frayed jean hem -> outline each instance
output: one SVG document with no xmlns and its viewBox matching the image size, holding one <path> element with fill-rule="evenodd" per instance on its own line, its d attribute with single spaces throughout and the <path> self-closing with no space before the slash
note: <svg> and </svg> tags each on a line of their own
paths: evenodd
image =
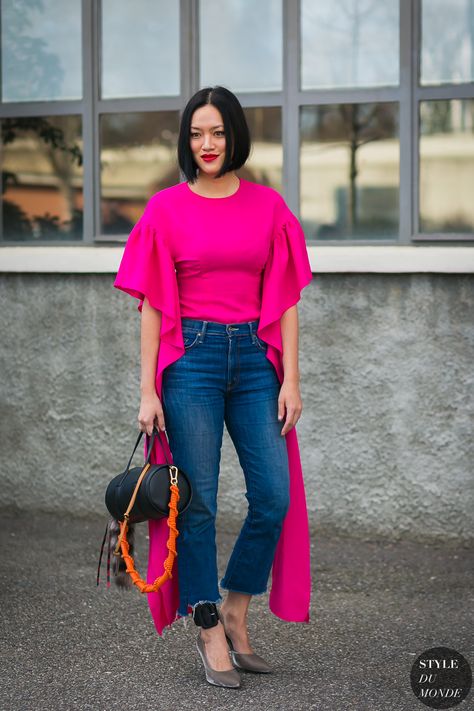
<svg viewBox="0 0 474 711">
<path fill-rule="evenodd" d="M 203 599 L 198 601 L 194 603 L 188 603 L 188 608 L 190 607 L 194 610 L 195 606 L 202 603 L 209 602 L 217 604 L 222 601 L 223 597 L 219 595 L 217 599 L 213 600 L 207 600 Z M 191 613 L 190 612 L 187 608 L 185 612 L 178 608 L 178 613 L 181 617 L 185 617 L 190 615 Z"/>
<path fill-rule="evenodd" d="M 225 586 L 222 582 L 218 584 L 220 588 L 227 591 L 232 592 L 254 596 L 257 596 L 265 594 L 269 591 L 266 589 L 260 592 L 250 592 L 246 590 L 239 590 L 234 588 L 230 588 Z"/>
</svg>

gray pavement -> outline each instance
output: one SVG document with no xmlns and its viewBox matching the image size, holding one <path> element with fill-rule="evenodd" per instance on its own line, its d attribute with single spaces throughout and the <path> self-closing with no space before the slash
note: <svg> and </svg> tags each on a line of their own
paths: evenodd
<svg viewBox="0 0 474 711">
<path fill-rule="evenodd" d="M 428 708 L 414 697 L 410 684 L 410 665 L 423 650 L 435 646 L 450 646 L 462 653 L 474 667 L 473 611 L 474 591 L 474 551 L 465 545 L 431 545 L 407 541 L 358 540 L 312 533 L 313 590 L 310 624 L 285 623 L 268 610 L 268 595 L 253 598 L 248 622 L 253 645 L 275 668 L 271 675 L 244 674 L 240 689 L 224 689 L 208 685 L 194 641 L 197 630 L 193 623 L 178 622 L 160 638 L 155 631 L 145 598 L 135 589 L 126 592 L 95 585 L 97 556 L 106 519 L 68 519 L 50 515 L 7 515 L 1 517 L 1 597 L 2 633 L 0 711 L 123 711 L 127 710 L 182 711 L 263 711 L 414 711 Z M 218 530 L 219 572 L 223 571 L 238 529 L 231 530 L 221 522 Z M 143 570 L 146 559 L 146 528 L 142 524 L 136 562 Z M 474 708 L 474 690 L 458 707 L 461 711 Z"/>
</svg>

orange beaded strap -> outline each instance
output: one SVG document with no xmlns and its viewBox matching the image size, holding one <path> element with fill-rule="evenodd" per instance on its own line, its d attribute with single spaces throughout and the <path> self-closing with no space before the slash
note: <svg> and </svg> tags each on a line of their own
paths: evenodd
<svg viewBox="0 0 474 711">
<path fill-rule="evenodd" d="M 119 522 L 120 528 L 120 533 L 114 553 L 115 556 L 122 556 L 126 564 L 126 571 L 130 576 L 133 582 L 139 589 L 141 593 L 147 593 L 156 592 L 168 579 L 172 578 L 172 570 L 175 558 L 177 554 L 176 547 L 176 539 L 179 534 L 176 524 L 178 513 L 177 505 L 179 500 L 178 475 L 178 468 L 173 465 L 168 465 L 170 472 L 170 499 L 168 506 L 170 510 L 167 522 L 169 529 L 169 536 L 166 544 L 169 552 L 164 564 L 164 572 L 151 585 L 144 581 L 136 570 L 133 557 L 129 553 L 129 544 L 126 536 L 128 528 L 129 514 L 135 502 L 138 490 L 151 464 L 147 462 L 139 477 L 123 520 Z"/>
</svg>

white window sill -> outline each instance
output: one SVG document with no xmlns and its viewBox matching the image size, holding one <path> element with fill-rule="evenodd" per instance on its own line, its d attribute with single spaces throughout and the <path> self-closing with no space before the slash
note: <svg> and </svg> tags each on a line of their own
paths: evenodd
<svg viewBox="0 0 474 711">
<path fill-rule="evenodd" d="M 414 273 L 421 272 L 444 273 L 474 273 L 474 247 L 454 246 L 329 246 L 319 245 L 307 247 L 313 273 Z M 63 273 L 116 273 L 124 247 L 86 246 L 69 245 L 65 246 L 10 246 L 0 248 L 0 272 Z"/>
</svg>

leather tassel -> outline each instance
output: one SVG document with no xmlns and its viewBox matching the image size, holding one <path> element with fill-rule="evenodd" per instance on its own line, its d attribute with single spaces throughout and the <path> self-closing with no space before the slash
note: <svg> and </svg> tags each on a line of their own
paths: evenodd
<svg viewBox="0 0 474 711">
<path fill-rule="evenodd" d="M 133 584 L 129 575 L 126 571 L 126 564 L 121 556 L 113 556 L 113 563 L 111 566 L 112 554 L 116 547 L 120 530 L 119 522 L 115 519 L 111 519 L 107 524 L 101 546 L 97 571 L 97 586 L 99 586 L 101 565 L 105 546 L 107 540 L 107 552 L 106 577 L 107 587 L 109 588 L 111 584 L 111 568 L 115 584 L 122 589 L 131 588 Z M 131 556 L 133 556 L 134 546 L 134 525 L 129 523 L 127 534 L 127 538 L 130 546 L 129 551 Z"/>
<path fill-rule="evenodd" d="M 117 587 L 124 589 L 131 588 L 133 585 L 132 581 L 129 575 L 126 571 L 126 564 L 121 556 L 114 556 L 115 559 L 113 568 L 114 576 L 114 581 Z M 115 550 L 120 532 L 120 527 L 119 523 L 116 519 L 112 519 L 109 525 L 110 539 L 109 549 L 112 553 Z M 134 542 L 134 525 L 129 524 L 128 529 L 127 536 L 130 547 L 130 555 L 133 556 Z"/>
<path fill-rule="evenodd" d="M 110 525 L 109 523 L 108 531 L 108 535 L 107 556 L 106 578 L 107 584 L 107 588 L 110 588 L 110 571 L 111 549 L 110 544 L 111 538 Z"/>
<path fill-rule="evenodd" d="M 97 586 L 99 586 L 100 576 L 100 572 L 103 554 L 104 549 L 107 536 L 109 532 L 109 524 L 106 525 L 106 526 L 104 535 L 101 546 L 99 558 L 97 572 Z"/>
</svg>

